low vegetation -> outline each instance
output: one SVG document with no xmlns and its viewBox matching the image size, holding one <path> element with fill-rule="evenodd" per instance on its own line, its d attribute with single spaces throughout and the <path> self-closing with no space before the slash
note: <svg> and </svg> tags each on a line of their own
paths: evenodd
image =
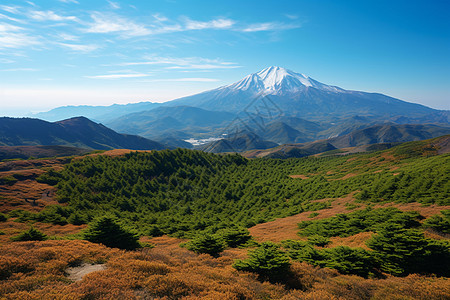
<svg viewBox="0 0 450 300">
<path fill-rule="evenodd" d="M 447 299 L 450 295 L 449 274 L 447 269 L 450 259 L 448 206 L 435 208 L 429 214 L 390 207 L 392 202 L 403 203 L 418 202 L 424 205 L 449 205 L 449 154 L 437 155 L 413 143 L 374 153 L 281 160 L 275 159 L 246 159 L 238 155 L 216 155 L 181 149 L 111 156 L 99 155 L 73 159 L 62 168 L 49 170 L 38 178 L 41 183 L 55 186 L 57 202 L 38 210 L 3 210 L 0 221 L 0 299 L 31 299 L 54 298 L 64 294 L 71 299 L 180 299 L 387 299 Z M 303 212 L 297 239 L 275 243 L 252 238 L 247 227 Z M 91 263 L 104 264 L 105 270 L 89 274 L 74 284 L 66 276 L 67 268 Z M 366 238 L 357 246 L 349 247 L 345 240 L 363 234 Z M 341 204 L 343 214 L 331 213 L 335 200 L 351 199 Z M 142 247 L 150 243 L 155 247 Z"/>
</svg>

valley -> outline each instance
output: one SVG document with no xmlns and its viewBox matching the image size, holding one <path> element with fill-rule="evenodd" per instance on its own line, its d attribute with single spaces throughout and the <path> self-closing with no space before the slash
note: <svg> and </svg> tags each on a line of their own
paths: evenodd
<svg viewBox="0 0 450 300">
<path fill-rule="evenodd" d="M 64 291 L 64 295 L 74 298 L 119 298 L 123 299 L 158 298 L 213 299 L 219 297 L 253 299 L 301 299 L 338 297 L 360 299 L 399 297 L 445 299 L 450 293 L 446 270 L 438 267 L 448 263 L 449 160 L 448 146 L 450 135 L 434 139 L 400 144 L 384 150 L 374 149 L 365 152 L 341 155 L 326 152 L 315 156 L 288 159 L 256 158 L 249 160 L 237 154 L 219 155 L 190 150 L 135 151 L 117 150 L 68 157 L 4 161 L 0 163 L 1 198 L 0 245 L 0 293 L 4 299 L 51 297 Z M 400 271 L 382 263 L 391 256 L 379 259 L 374 240 L 393 224 L 400 226 L 399 242 L 413 234 L 415 239 L 430 249 L 431 257 L 416 251 L 417 259 L 431 259 L 430 271 L 423 269 L 416 275 L 414 269 Z M 262 247 L 275 247 L 289 259 L 288 277 L 265 277 L 254 271 L 237 271 L 237 261 L 244 261 Z M 105 216 L 117 221 L 121 228 L 139 237 L 139 247 L 134 250 L 123 250 L 88 241 L 88 229 Z M 190 243 L 209 237 L 214 244 L 230 235 L 243 238 L 244 244 L 227 246 L 216 256 L 190 250 Z M 322 246 L 313 246 L 311 238 L 303 233 L 299 224 L 310 224 L 326 243 Z M 96 270 L 75 281 L 67 275 L 71 267 L 95 265 Z M 29 230 L 31 226 L 45 235 L 44 241 L 12 241 Z M 333 218 L 339 218 L 349 225 L 335 227 Z M 398 262 L 408 267 L 410 257 Z M 335 256 L 336 251 L 347 251 L 343 257 Z M 357 221 L 355 213 L 362 215 L 364 222 Z M 366 268 L 359 268 L 359 260 L 366 262 Z M 300 253 L 310 253 L 314 261 Z"/>
</svg>

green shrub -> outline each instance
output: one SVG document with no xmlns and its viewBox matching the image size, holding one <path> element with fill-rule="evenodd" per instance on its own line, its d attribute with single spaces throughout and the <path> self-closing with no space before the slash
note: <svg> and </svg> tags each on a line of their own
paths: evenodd
<svg viewBox="0 0 450 300">
<path fill-rule="evenodd" d="M 331 243 L 330 239 L 329 238 L 318 235 L 308 236 L 308 242 L 313 245 L 320 246 L 318 247 L 323 247 Z"/>
<path fill-rule="evenodd" d="M 47 239 L 48 237 L 43 233 L 33 227 L 32 227 L 28 230 L 23 232 L 16 236 L 11 238 L 14 241 L 42 241 Z"/>
<path fill-rule="evenodd" d="M 151 225 L 147 233 L 150 236 L 154 237 L 158 237 L 164 235 L 164 233 L 160 228 L 160 227 L 156 225 Z"/>
<path fill-rule="evenodd" d="M 315 212 L 311 213 L 308 217 L 309 218 L 313 218 L 319 215 L 319 213 Z"/>
<path fill-rule="evenodd" d="M 446 233 L 446 234 L 450 233 L 450 210 L 445 210 L 440 212 L 442 214 L 434 215 L 425 220 L 423 224 L 424 227 L 433 229 L 439 232 Z"/>
<path fill-rule="evenodd" d="M 221 236 L 224 241 L 227 245 L 229 247 L 235 248 L 236 247 L 241 246 L 247 243 L 251 238 L 249 231 L 245 228 L 226 228 L 228 229 L 223 229 L 218 231 L 217 234 Z"/>
<path fill-rule="evenodd" d="M 70 224 L 76 225 L 80 225 L 88 223 L 87 222 L 86 217 L 85 217 L 79 213 L 75 212 L 76 213 L 71 214 L 67 220 Z"/>
<path fill-rule="evenodd" d="M 366 277 L 375 275 L 376 271 L 377 263 L 375 258 L 370 252 L 365 250 L 361 248 L 356 248 L 356 249 L 345 246 L 338 246 L 338 247 L 327 249 L 322 249 L 323 261 L 318 264 L 322 267 L 326 267 L 338 270 L 342 274 L 354 274 L 359 276 Z"/>
<path fill-rule="evenodd" d="M 196 253 L 203 253 L 208 254 L 214 257 L 218 257 L 221 252 L 226 248 L 226 244 L 220 236 L 216 235 L 208 234 L 204 234 L 193 239 L 185 245 L 188 249 Z"/>
<path fill-rule="evenodd" d="M 405 228 L 420 227 L 418 220 L 421 216 L 416 212 L 412 211 L 408 212 L 403 212 L 396 208 L 386 208 L 372 209 L 371 207 L 346 214 L 339 214 L 333 217 L 319 220 L 310 220 L 299 223 L 298 226 L 301 230 L 299 234 L 303 236 L 308 236 L 319 235 L 325 237 L 331 237 L 335 236 L 346 237 L 362 232 L 369 231 L 376 231 L 380 228 L 384 227 L 388 222 L 399 224 Z"/>
<path fill-rule="evenodd" d="M 245 260 L 237 260 L 232 266 L 238 270 L 253 272 L 258 274 L 263 279 L 276 280 L 284 275 L 288 271 L 290 266 L 289 258 L 284 252 L 279 249 L 279 246 L 271 242 L 263 243 L 256 249 L 249 251 L 249 258 Z"/>
<path fill-rule="evenodd" d="M 97 219 L 90 223 L 88 229 L 84 233 L 84 238 L 89 241 L 96 243 L 100 243 L 106 246 L 114 248 L 118 248 L 128 250 L 133 250 L 140 247 L 138 240 L 139 237 L 135 234 L 127 230 L 122 226 L 118 222 L 116 219 L 110 216 L 104 216 Z"/>
<path fill-rule="evenodd" d="M 448 276 L 450 272 L 448 268 L 450 261 L 450 243 L 447 241 L 436 241 L 425 238 L 422 232 L 416 229 L 406 229 L 397 224 L 389 224 L 371 239 L 366 243 L 370 248 L 374 250 L 374 254 L 380 261 L 382 271 L 398 276 L 404 276 L 413 273 L 433 273 L 437 275 L 441 275 Z"/>
</svg>

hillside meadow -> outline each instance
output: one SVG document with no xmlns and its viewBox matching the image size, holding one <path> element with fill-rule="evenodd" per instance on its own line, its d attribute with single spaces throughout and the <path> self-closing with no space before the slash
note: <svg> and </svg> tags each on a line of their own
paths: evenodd
<svg viewBox="0 0 450 300">
<path fill-rule="evenodd" d="M 449 182 L 450 155 L 442 150 L 449 136 L 436 139 L 402 144 L 388 150 L 347 155 L 324 154 L 319 156 L 295 159 L 246 159 L 237 154 L 217 155 L 183 149 L 146 152 L 115 151 L 75 157 L 5 161 L 0 163 L 0 299 L 388 299 L 449 299 L 450 285 L 448 280 L 450 211 Z M 71 268 L 86 267 L 90 264 L 101 265 L 104 270 L 93 272 L 76 281 L 69 277 Z M 130 250 L 112 237 L 118 234 L 135 246 Z"/>
</svg>

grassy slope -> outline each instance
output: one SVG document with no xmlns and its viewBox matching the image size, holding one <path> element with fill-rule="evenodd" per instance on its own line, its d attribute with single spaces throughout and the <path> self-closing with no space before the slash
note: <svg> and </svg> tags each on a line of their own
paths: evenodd
<svg viewBox="0 0 450 300">
<path fill-rule="evenodd" d="M 412 274 L 406 278 L 366 279 L 355 276 L 340 275 L 334 270 L 316 268 L 304 263 L 292 263 L 295 276 L 301 283 L 303 289 L 289 290 L 280 285 L 259 282 L 254 275 L 235 271 L 231 266 L 234 259 L 245 258 L 246 249 L 228 249 L 216 260 L 207 255 L 197 255 L 177 245 L 183 240 L 167 237 L 144 239 L 157 246 L 152 249 L 146 249 L 130 252 L 125 252 L 84 241 L 59 240 L 39 242 L 12 242 L 8 239 L 29 226 L 9 220 L 0 224 L 0 230 L 5 234 L 0 236 L 0 275 L 5 276 L 0 282 L 0 297 L 7 299 L 35 299 L 68 297 L 72 299 L 94 298 L 115 299 L 157 298 L 220 299 L 337 299 L 341 297 L 345 299 L 447 299 L 450 295 L 450 282 L 445 278 L 431 278 Z M 287 178 L 295 183 L 322 175 L 328 182 L 353 180 L 364 174 L 388 174 L 392 176 L 410 168 L 415 162 L 443 156 L 432 156 L 442 151 L 446 141 L 435 139 L 421 143 L 411 143 L 376 154 L 350 156 L 328 161 L 327 165 L 316 169 L 309 165 L 293 167 L 287 175 L 298 175 Z M 318 216 L 309 219 L 310 211 L 250 227 L 251 234 L 259 241 L 268 240 L 278 241 L 288 238 L 301 239 L 296 234 L 298 221 L 320 219 L 362 208 L 367 204 L 356 201 L 354 192 L 342 197 L 319 199 L 312 202 L 329 202 L 331 207 L 317 210 Z M 12 208 L 5 205 L 13 199 L 17 202 L 28 193 L 36 193 L 31 182 L 36 183 L 34 175 L 27 179 L 18 181 L 11 186 L 0 186 L 0 197 L 4 204 L 0 208 L 5 212 Z M 89 274 L 81 282 L 73 283 L 65 278 L 65 269 L 82 262 L 107 263 L 107 270 Z M 80 231 L 86 226 L 58 225 L 35 223 L 36 227 L 48 234 L 63 237 Z M 422 206 L 416 202 L 405 204 L 385 202 L 376 206 L 395 206 L 405 211 L 416 210 L 426 217 L 450 206 Z M 20 174 L 53 167 L 59 170 L 66 161 L 44 161 L 41 166 L 32 163 L 24 166 L 16 165 L 6 172 L 16 171 Z M 345 238 L 332 238 L 332 245 L 362 246 L 371 233 L 363 233 Z M 38 199 L 38 208 L 22 200 L 20 208 L 35 210 L 55 202 Z M 25 194 L 14 197 L 4 192 L 17 187 Z"/>
</svg>

